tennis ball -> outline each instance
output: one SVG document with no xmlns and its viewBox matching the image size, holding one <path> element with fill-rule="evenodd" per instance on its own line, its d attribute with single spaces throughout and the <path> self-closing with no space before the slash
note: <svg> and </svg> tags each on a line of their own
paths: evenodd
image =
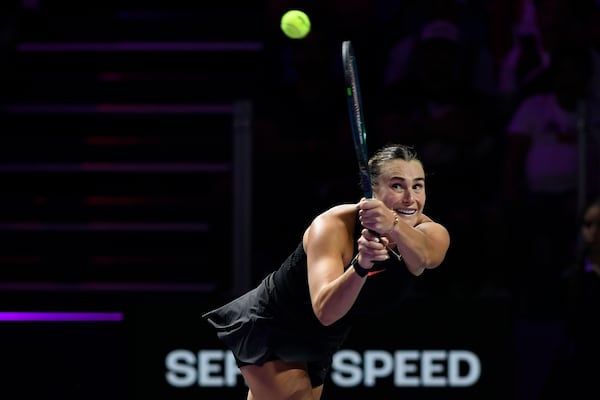
<svg viewBox="0 0 600 400">
<path fill-rule="evenodd" d="M 305 12 L 298 10 L 289 10 L 282 16 L 280 25 L 282 30 L 287 37 L 294 39 L 301 39 L 307 36 L 311 29 L 311 23 L 309 18 Z"/>
</svg>

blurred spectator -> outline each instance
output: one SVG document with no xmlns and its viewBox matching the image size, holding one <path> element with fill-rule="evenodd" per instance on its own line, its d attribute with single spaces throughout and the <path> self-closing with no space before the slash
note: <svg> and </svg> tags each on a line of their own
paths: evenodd
<svg viewBox="0 0 600 400">
<path fill-rule="evenodd" d="M 533 0 L 522 0 L 520 18 L 513 26 L 513 45 L 500 62 L 498 74 L 498 95 L 502 98 L 507 99 L 509 103 L 519 98 L 526 91 L 528 86 L 533 80 L 537 76 L 549 66 L 550 60 L 549 52 L 543 45 L 540 31 L 537 21 L 537 11 Z"/>
<path fill-rule="evenodd" d="M 455 40 L 459 41 L 463 57 L 470 57 L 477 58 L 480 47 L 484 29 L 484 22 L 480 10 L 471 3 L 457 0 L 423 0 L 410 2 L 401 1 L 396 11 L 383 28 L 384 36 L 381 41 L 382 48 L 389 49 L 385 58 L 383 85 L 393 85 L 404 79 L 408 73 L 415 50 L 422 40 L 424 30 L 431 29 L 430 24 L 434 21 L 444 21 L 452 24 L 452 30 L 456 31 Z M 472 70 L 468 71 L 464 70 L 465 75 L 473 79 Z"/>
<path fill-rule="evenodd" d="M 573 262 L 569 267 L 565 276 L 566 311 L 564 340 L 550 376 L 545 386 L 543 399 L 552 399 L 564 396 L 572 397 L 575 389 L 579 400 L 600 398 L 600 388 L 597 383 L 597 372 L 594 367 L 600 358 L 600 325 L 597 320 L 598 311 L 600 307 L 600 196 L 586 204 L 583 210 L 580 222 L 578 247 Z"/>
<path fill-rule="evenodd" d="M 541 91 L 548 90 L 551 56 L 555 49 L 573 43 L 593 43 L 594 18 L 598 16 L 598 9 L 593 0 L 574 1 L 570 0 L 492 0 L 487 4 L 485 16 L 487 28 L 486 41 L 491 60 L 494 78 L 494 91 L 497 97 L 497 111 L 500 121 L 507 121 L 523 98 Z"/>
<path fill-rule="evenodd" d="M 573 44 L 553 49 L 549 91 L 530 95 L 522 101 L 509 122 L 506 137 L 504 192 L 508 215 L 514 218 L 511 235 L 515 246 L 522 245 L 521 252 L 525 257 L 520 264 L 528 270 L 518 272 L 516 280 L 522 284 L 519 289 L 524 310 L 545 314 L 557 311 L 560 276 L 573 254 L 576 233 L 578 196 L 579 160 L 582 155 L 578 145 L 584 128 L 585 114 L 596 114 L 595 110 L 589 110 L 586 103 L 592 76 L 592 61 L 589 47 Z"/>
<path fill-rule="evenodd" d="M 479 137 L 482 116 L 473 109 L 478 105 L 478 100 L 465 73 L 469 66 L 461 45 L 461 34 L 456 25 L 448 20 L 434 20 L 424 26 L 401 79 L 388 82 L 384 90 L 381 105 L 383 109 L 384 125 L 384 140 L 389 140 L 400 134 L 408 141 L 416 144 L 438 140 L 446 140 L 456 143 L 462 137 L 469 144 L 469 139 Z M 443 157 L 433 157 L 436 163 L 450 156 L 457 150 L 452 146 L 446 148 Z"/>
<path fill-rule="evenodd" d="M 597 382 L 597 372 L 593 366 L 597 364 L 600 359 L 600 325 L 598 321 L 598 312 L 600 308 L 600 197 L 585 207 L 580 225 L 580 247 L 574 264 L 569 271 L 568 302 L 568 320 L 567 331 L 568 337 L 572 339 L 573 359 L 573 365 L 571 371 L 575 380 L 572 385 L 588 397 L 579 397 L 579 399 L 600 399 L 600 388 Z"/>
</svg>

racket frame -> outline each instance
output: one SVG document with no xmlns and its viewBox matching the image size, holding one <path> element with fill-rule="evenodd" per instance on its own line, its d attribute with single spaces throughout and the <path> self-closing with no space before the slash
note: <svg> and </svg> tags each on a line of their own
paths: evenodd
<svg viewBox="0 0 600 400">
<path fill-rule="evenodd" d="M 342 41 L 342 55 L 346 93 L 350 122 L 354 146 L 355 151 L 359 168 L 359 176 L 364 197 L 369 198 L 373 198 L 370 173 L 368 165 L 368 160 L 367 135 L 365 125 L 360 85 L 356 60 L 353 47 L 351 41 Z"/>
</svg>

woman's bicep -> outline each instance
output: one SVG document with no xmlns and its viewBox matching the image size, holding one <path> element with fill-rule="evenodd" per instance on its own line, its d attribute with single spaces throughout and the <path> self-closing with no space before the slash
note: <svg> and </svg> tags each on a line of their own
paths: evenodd
<svg viewBox="0 0 600 400">
<path fill-rule="evenodd" d="M 448 230 L 442 225 L 435 222 L 431 222 L 418 227 L 427 237 L 429 252 L 429 265 L 426 266 L 427 269 L 435 268 L 441 264 L 445 258 L 448 249 L 450 244 L 450 236 Z"/>
<path fill-rule="evenodd" d="M 322 289 L 343 274 L 345 265 L 344 244 L 344 239 L 340 233 L 332 225 L 331 221 L 327 222 L 320 221 L 312 224 L 304 243 L 307 256 L 307 268 L 309 288 L 311 296 L 314 299 Z M 349 253 L 348 258 L 350 259 L 352 255 Z"/>
</svg>

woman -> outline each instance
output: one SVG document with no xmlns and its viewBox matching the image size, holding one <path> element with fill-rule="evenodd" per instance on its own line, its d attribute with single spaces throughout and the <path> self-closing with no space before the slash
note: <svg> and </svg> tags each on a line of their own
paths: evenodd
<svg viewBox="0 0 600 400">
<path fill-rule="evenodd" d="M 268 275 L 256 288 L 223 306 L 204 314 L 203 318 L 216 328 L 218 336 L 233 353 L 249 388 L 247 400 L 311 400 L 320 399 L 333 354 L 340 348 L 348 334 L 354 320 L 391 311 L 408 291 L 412 281 L 426 270 L 438 267 L 444 259 L 450 242 L 448 230 L 422 213 L 426 199 L 424 167 L 411 148 L 401 145 L 388 145 L 379 150 L 369 161 L 374 199 L 363 198 L 356 204 L 336 205 L 316 217 L 305 231 L 298 246 L 279 268 Z"/>
</svg>

